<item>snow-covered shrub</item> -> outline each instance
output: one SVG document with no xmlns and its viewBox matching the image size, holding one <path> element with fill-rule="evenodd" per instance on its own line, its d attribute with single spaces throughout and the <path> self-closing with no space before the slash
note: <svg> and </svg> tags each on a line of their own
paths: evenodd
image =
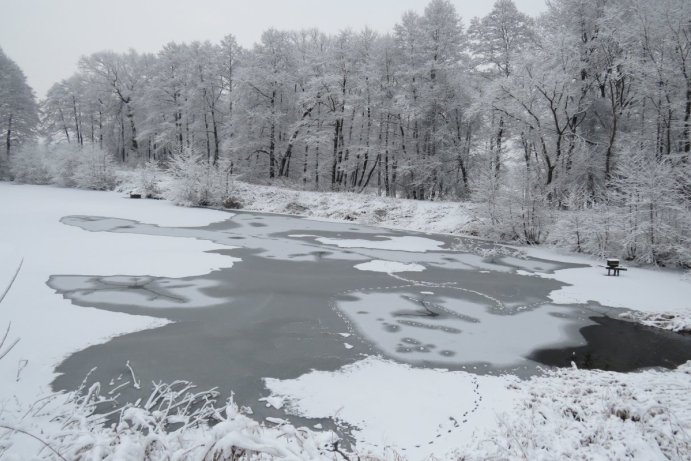
<svg viewBox="0 0 691 461">
<path fill-rule="evenodd" d="M 112 190 L 116 184 L 116 173 L 113 158 L 111 154 L 94 146 L 92 147 L 84 147 L 73 152 L 74 157 L 76 158 L 76 166 L 73 177 L 76 187 L 85 189 L 102 190 Z"/>
<path fill-rule="evenodd" d="M 33 144 L 23 146 L 20 150 L 13 155 L 10 160 L 10 176 L 17 182 L 31 184 L 49 184 L 53 181 L 49 165 L 48 152 L 46 146 L 42 145 Z"/>
<path fill-rule="evenodd" d="M 111 395 L 101 395 L 101 386 L 97 383 L 69 394 L 55 394 L 36 405 L 20 409 L 16 416 L 0 413 L 0 457 L 11 448 L 22 437 L 38 437 L 42 444 L 37 446 L 38 455 L 34 459 L 105 460 L 227 460 L 335 460 L 338 447 L 338 437 L 331 431 L 316 432 L 304 427 L 296 427 L 285 421 L 273 417 L 265 424 L 254 421 L 232 399 L 225 405 L 217 405 L 215 391 L 197 391 L 190 382 L 177 381 L 169 384 L 155 383 L 151 396 L 135 405 L 128 405 L 113 411 L 118 423 L 106 425 L 104 416 L 95 410 L 113 402 Z"/>
<path fill-rule="evenodd" d="M 79 160 L 72 147 L 68 145 L 58 145 L 50 147 L 51 155 L 49 166 L 54 184 L 65 187 L 76 187 L 76 182 L 74 177 L 78 166 Z"/>
<path fill-rule="evenodd" d="M 11 168 L 12 175 L 17 182 L 36 184 L 53 184 L 66 187 L 74 187 L 98 190 L 110 190 L 116 185 L 116 170 L 111 154 L 95 146 L 81 146 L 66 144 L 40 145 L 25 146 L 12 157 Z"/>
<path fill-rule="evenodd" d="M 95 146 L 80 146 L 68 144 L 60 144 L 49 147 L 49 166 L 53 179 L 53 183 L 62 186 L 98 190 L 111 190 L 116 184 L 116 172 L 113 158 L 111 154 Z"/>
<path fill-rule="evenodd" d="M 552 218 L 548 213 L 547 192 L 535 178 L 535 174 L 530 170 L 520 167 L 515 167 L 499 173 L 491 165 L 480 171 L 473 184 L 473 196 L 478 205 L 476 209 L 478 213 L 477 234 L 483 237 L 503 241 L 518 241 L 530 244 L 537 244 L 543 241 Z"/>
<path fill-rule="evenodd" d="M 691 452 L 691 415 L 683 410 L 689 402 L 688 384 L 691 377 L 691 362 L 671 371 L 647 371 L 626 374 L 593 370 L 559 369 L 519 383 L 517 391 L 523 394 L 516 408 L 499 417 L 500 427 L 495 433 L 477 439 L 468 459 L 524 459 L 528 460 L 601 459 L 655 459 L 688 460 Z"/>
<path fill-rule="evenodd" d="M 230 163 L 222 160 L 215 165 L 200 156 L 190 149 L 186 149 L 181 153 L 173 156 L 169 165 L 169 171 L 171 178 L 165 197 L 176 204 L 184 206 L 222 206 L 226 203 L 230 203 L 229 199 L 233 198 L 233 184 L 230 172 Z"/>
<path fill-rule="evenodd" d="M 187 149 L 182 152 L 172 157 L 169 166 L 169 171 L 172 177 L 168 190 L 166 194 L 166 198 L 179 205 L 188 206 L 199 206 L 202 199 L 201 187 L 203 172 L 201 165 L 202 159 L 190 150 Z"/>
<path fill-rule="evenodd" d="M 138 167 L 135 173 L 136 175 L 136 183 L 135 185 L 136 191 L 146 198 L 157 198 L 161 196 L 161 170 L 156 161 L 148 161 L 142 166 Z"/>
<path fill-rule="evenodd" d="M 548 242 L 557 246 L 581 253 L 593 254 L 599 257 L 618 256 L 621 252 L 621 232 L 620 217 L 617 209 L 606 202 L 593 202 L 586 194 L 575 192 L 565 197 L 566 210 L 558 211 L 555 223 L 551 229 L 549 235 Z"/>
</svg>

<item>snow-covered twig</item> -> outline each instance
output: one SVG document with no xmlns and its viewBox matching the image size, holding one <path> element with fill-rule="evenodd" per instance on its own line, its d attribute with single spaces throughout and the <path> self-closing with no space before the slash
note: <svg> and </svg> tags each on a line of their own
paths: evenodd
<svg viewBox="0 0 691 461">
<path fill-rule="evenodd" d="M 133 383 L 133 387 L 136 389 L 140 389 L 141 387 L 140 382 L 138 381 L 132 368 L 129 361 L 128 362 L 127 360 L 126 365 L 129 370 L 131 374 Z"/>
<path fill-rule="evenodd" d="M 17 345 L 21 338 L 17 338 L 11 342 L 8 346 L 5 346 L 6 341 L 7 342 L 11 328 L 11 322 L 9 322 L 5 332 L 0 342 L 0 361 Z M 8 284 L 0 296 L 0 304 L 3 302 L 17 278 L 23 264 L 23 258 L 19 264 L 13 276 L 10 280 Z"/>
<path fill-rule="evenodd" d="M 8 426 L 0 424 L 0 428 L 5 429 L 11 432 L 23 434 L 36 440 L 52 451 L 57 456 L 64 461 L 68 461 L 60 452 L 55 449 L 47 442 L 41 438 L 27 431 L 21 429 Z"/>
</svg>

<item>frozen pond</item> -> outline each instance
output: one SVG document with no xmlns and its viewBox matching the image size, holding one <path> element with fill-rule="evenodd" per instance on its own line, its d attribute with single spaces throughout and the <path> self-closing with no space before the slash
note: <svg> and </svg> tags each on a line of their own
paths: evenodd
<svg viewBox="0 0 691 461">
<path fill-rule="evenodd" d="M 573 361 L 582 366 L 626 371 L 642 367 L 675 365 L 691 359 L 691 338 L 640 327 L 605 316 L 614 310 L 597 305 L 551 305 L 548 294 L 563 284 L 533 275 L 578 266 L 522 257 L 514 251 L 475 240 L 447 236 L 407 233 L 376 228 L 272 215 L 236 213 L 226 221 L 201 228 L 160 227 L 128 220 L 89 216 L 68 216 L 61 222 L 92 232 L 131 233 L 208 240 L 228 247 L 218 251 L 228 258 L 228 267 L 203 276 L 180 279 L 155 278 L 137 272 L 138 261 L 133 259 L 131 273 L 108 277 L 97 274 L 55 274 L 47 284 L 78 306 L 163 318 L 172 322 L 161 328 L 125 335 L 69 356 L 57 369 L 61 375 L 52 383 L 56 389 L 76 389 L 87 374 L 88 380 L 107 383 L 121 402 L 134 401 L 149 391 L 148 383 L 181 379 L 193 381 L 200 389 L 217 388 L 225 398 L 234 390 L 237 403 L 253 407 L 257 416 L 286 416 L 277 408 L 267 408 L 257 400 L 268 395 L 262 378 L 293 379 L 313 370 L 334 371 L 372 354 L 420 367 L 462 370 L 485 374 L 509 373 L 529 377 L 541 364 L 567 366 Z M 133 386 L 128 362 L 142 386 Z M 175 258 L 163 252 L 159 258 Z"/>
</svg>

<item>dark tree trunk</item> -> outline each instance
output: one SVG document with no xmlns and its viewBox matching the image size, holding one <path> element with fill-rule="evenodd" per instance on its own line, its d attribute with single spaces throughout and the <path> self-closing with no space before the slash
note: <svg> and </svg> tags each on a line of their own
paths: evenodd
<svg viewBox="0 0 691 461">
<path fill-rule="evenodd" d="M 59 109 L 59 111 L 61 118 L 62 123 L 64 132 L 65 132 L 67 142 L 70 143 L 70 138 L 68 129 L 62 109 Z"/>
<path fill-rule="evenodd" d="M 275 114 L 275 106 L 276 90 L 274 89 L 270 100 L 271 108 L 270 136 L 269 157 L 269 178 L 275 178 L 275 154 L 276 142 L 275 135 L 276 137 Z"/>
<path fill-rule="evenodd" d="M 684 121 L 684 133 L 683 150 L 687 155 L 684 159 L 684 161 L 689 161 L 688 155 L 691 151 L 691 86 L 691 79 L 687 78 L 686 93 L 686 99 Z"/>
<path fill-rule="evenodd" d="M 385 132 L 385 143 L 384 150 L 385 148 L 384 165 L 384 181 L 385 195 L 390 196 L 389 168 L 389 126 L 390 114 L 387 114 L 387 118 Z"/>
<path fill-rule="evenodd" d="M 220 153 L 219 152 L 218 126 L 215 113 L 215 102 L 212 102 L 211 113 L 212 124 L 214 144 L 213 164 L 216 165 L 218 162 Z"/>
<path fill-rule="evenodd" d="M 337 165 L 338 155 L 339 133 L 341 128 L 340 126 L 341 120 L 336 120 L 335 124 L 333 140 L 333 152 L 331 178 L 331 186 L 333 190 L 335 187 L 337 176 Z"/>
<path fill-rule="evenodd" d="M 99 148 L 103 149 L 103 128 L 102 115 L 102 111 L 99 110 Z"/>
<path fill-rule="evenodd" d="M 130 105 L 128 103 L 127 108 L 127 116 L 130 123 L 131 133 L 131 148 L 134 153 L 138 154 L 137 132 L 134 119 L 134 114 L 131 109 Z"/>
<path fill-rule="evenodd" d="M 73 107 L 73 114 L 75 126 L 75 132 L 77 139 L 77 143 L 82 146 L 83 146 L 83 139 L 80 127 L 79 119 L 76 104 L 76 99 L 73 95 L 72 97 Z"/>
<path fill-rule="evenodd" d="M 374 164 L 370 170 L 368 174 L 365 182 L 361 189 L 361 191 L 365 189 L 368 185 L 374 172 L 377 168 L 380 163 L 381 155 L 377 153 Z"/>
<path fill-rule="evenodd" d="M 10 158 L 11 150 L 11 145 L 12 127 L 13 115 L 14 114 L 10 113 L 8 119 L 8 125 L 6 139 L 6 154 L 8 159 Z"/>
</svg>

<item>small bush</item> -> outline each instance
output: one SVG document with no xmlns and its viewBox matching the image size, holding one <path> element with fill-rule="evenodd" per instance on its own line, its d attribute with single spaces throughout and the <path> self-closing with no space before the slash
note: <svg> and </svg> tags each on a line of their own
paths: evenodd
<svg viewBox="0 0 691 461">
<path fill-rule="evenodd" d="M 223 207 L 227 209 L 242 209 L 243 207 L 242 203 L 236 198 L 234 197 L 227 197 L 223 202 Z"/>
<path fill-rule="evenodd" d="M 176 204 L 184 206 L 223 206 L 227 199 L 231 198 L 233 185 L 230 173 L 230 162 L 221 161 L 214 165 L 190 149 L 187 149 L 181 153 L 173 156 L 169 166 L 169 172 L 172 178 L 168 188 L 163 195 Z"/>
<path fill-rule="evenodd" d="M 139 193 L 143 198 L 160 198 L 162 193 L 160 183 L 161 171 L 157 163 L 150 160 L 136 170 L 136 188 L 135 193 Z"/>
<path fill-rule="evenodd" d="M 290 214 L 304 214 L 307 210 L 308 212 L 309 208 L 305 206 L 294 201 L 291 201 L 285 205 L 285 211 Z"/>
</svg>

